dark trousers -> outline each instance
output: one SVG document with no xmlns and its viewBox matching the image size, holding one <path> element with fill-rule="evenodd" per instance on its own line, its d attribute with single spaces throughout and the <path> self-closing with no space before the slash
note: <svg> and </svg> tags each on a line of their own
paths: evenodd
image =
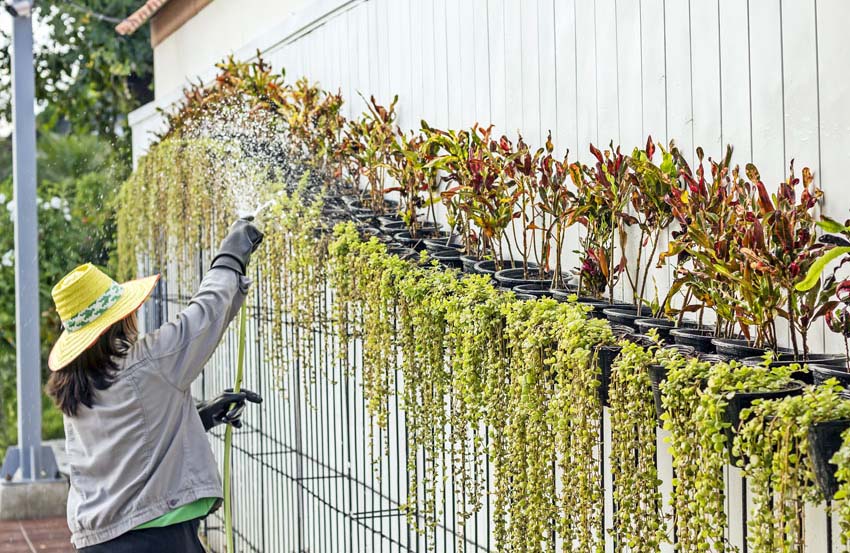
<svg viewBox="0 0 850 553">
<path fill-rule="evenodd" d="M 131 531 L 107 542 L 79 549 L 79 553 L 206 553 L 198 537 L 198 531 L 200 520 L 196 519 L 178 524 L 159 528 L 153 528 Z"/>
</svg>

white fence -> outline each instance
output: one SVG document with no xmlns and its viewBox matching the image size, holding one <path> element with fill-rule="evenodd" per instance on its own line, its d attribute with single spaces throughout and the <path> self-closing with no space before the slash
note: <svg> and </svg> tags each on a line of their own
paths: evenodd
<svg viewBox="0 0 850 553">
<path fill-rule="evenodd" d="M 578 159 L 587 159 L 587 144 L 621 143 L 628 149 L 645 141 L 647 133 L 659 140 L 675 139 L 685 153 L 699 145 L 716 157 L 726 143 L 734 144 L 737 163 L 755 162 L 768 185 L 783 180 L 791 159 L 811 168 L 825 193 L 824 211 L 836 219 L 846 219 L 850 201 L 843 167 L 850 151 L 850 42 L 846 38 L 850 1 L 833 0 L 319 0 L 276 31 L 255 39 L 237 54 L 249 58 L 258 47 L 274 68 L 286 68 L 289 79 L 304 75 L 328 89 L 341 89 L 346 99 L 346 115 L 355 116 L 365 108 L 357 93 L 387 102 L 398 93 L 401 126 L 415 128 L 421 118 L 438 127 L 458 128 L 492 121 L 500 132 L 520 131 L 531 145 L 541 144 L 550 128 L 557 148 L 569 148 Z M 403 457 L 391 457 L 380 465 L 382 473 L 372 491 L 354 486 L 345 491 L 340 474 L 353 474 L 359 485 L 374 479 L 369 466 L 349 466 L 339 449 L 363 452 L 368 434 L 358 384 L 344 380 L 318 389 L 328 400 L 316 409 L 272 393 L 277 383 L 262 368 L 262 350 L 255 351 L 256 380 L 245 383 L 262 389 L 268 399 L 261 416 L 266 433 L 247 434 L 236 441 L 251 455 L 257 489 L 240 489 L 240 532 L 267 540 L 259 551 L 366 551 L 415 549 L 415 534 L 391 511 L 362 514 L 397 507 L 375 495 L 375 489 L 391 498 L 403 497 Z M 313 451 L 304 441 L 314 434 L 328 446 L 315 458 L 333 467 L 329 475 L 311 473 L 309 480 L 299 480 L 312 462 L 300 454 L 285 477 L 256 459 L 276 457 L 275 447 Z M 746 487 L 737 469 L 729 468 L 727 477 L 730 542 L 745 550 Z M 837 552 L 837 527 L 819 506 L 806 512 L 807 552 Z M 162 124 L 151 105 L 131 115 L 137 157 L 151 140 L 148 132 Z M 213 392 L 229 383 L 228 347 L 208 369 L 198 391 Z M 838 339 L 819 326 L 812 340 L 815 350 L 842 351 Z M 326 480 L 335 483 L 338 503 L 324 506 L 310 483 Z M 670 488 L 671 464 L 660 435 L 659 465 L 666 493 Z M 345 426 L 334 418 L 332 409 L 354 408 Z M 610 473 L 606 480 L 606 521 L 612 520 Z M 486 544 L 487 521 L 478 521 L 475 534 Z M 663 269 L 655 275 L 662 293 L 670 275 Z M 302 428 L 296 436 L 277 434 L 297 425 Z M 450 538 L 442 550 L 452 550 Z"/>
</svg>

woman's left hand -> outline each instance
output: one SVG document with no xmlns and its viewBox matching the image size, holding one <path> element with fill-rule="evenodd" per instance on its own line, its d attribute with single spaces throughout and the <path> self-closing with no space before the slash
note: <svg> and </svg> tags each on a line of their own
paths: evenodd
<svg viewBox="0 0 850 553">
<path fill-rule="evenodd" d="M 258 404 L 262 403 L 262 397 L 258 394 L 246 389 L 235 392 L 228 388 L 220 395 L 212 400 L 200 402 L 197 406 L 198 412 L 206 432 L 221 424 L 230 424 L 236 428 L 242 428 L 241 416 L 247 401 Z"/>
</svg>

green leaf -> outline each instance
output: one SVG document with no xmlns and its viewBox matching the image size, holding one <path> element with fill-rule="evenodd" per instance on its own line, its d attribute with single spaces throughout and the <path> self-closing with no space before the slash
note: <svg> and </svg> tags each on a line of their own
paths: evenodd
<svg viewBox="0 0 850 553">
<path fill-rule="evenodd" d="M 837 247 L 826 252 L 823 256 L 816 260 L 810 268 L 805 278 L 794 287 L 799 291 L 807 291 L 814 287 L 818 281 L 822 272 L 829 263 L 839 257 L 850 252 L 850 247 Z"/>
<path fill-rule="evenodd" d="M 821 221 L 817 222 L 817 225 L 827 233 L 835 233 L 850 232 L 850 227 L 845 226 L 830 218 L 825 216 L 823 216 Z"/>
</svg>

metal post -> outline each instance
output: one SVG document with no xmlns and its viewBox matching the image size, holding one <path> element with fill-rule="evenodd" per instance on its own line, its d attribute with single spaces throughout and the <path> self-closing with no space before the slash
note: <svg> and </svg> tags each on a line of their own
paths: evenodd
<svg viewBox="0 0 850 553">
<path fill-rule="evenodd" d="M 37 232 L 36 177 L 36 138 L 34 104 L 35 94 L 31 2 L 16 1 L 7 4 L 8 11 L 13 15 L 12 48 L 13 157 L 15 221 L 16 358 L 17 380 L 18 448 L 9 448 L 2 470 L 3 477 L 10 480 L 20 468 L 19 480 L 28 481 L 55 477 L 55 461 L 49 448 L 41 447 L 41 386 L 39 286 Z"/>
</svg>

